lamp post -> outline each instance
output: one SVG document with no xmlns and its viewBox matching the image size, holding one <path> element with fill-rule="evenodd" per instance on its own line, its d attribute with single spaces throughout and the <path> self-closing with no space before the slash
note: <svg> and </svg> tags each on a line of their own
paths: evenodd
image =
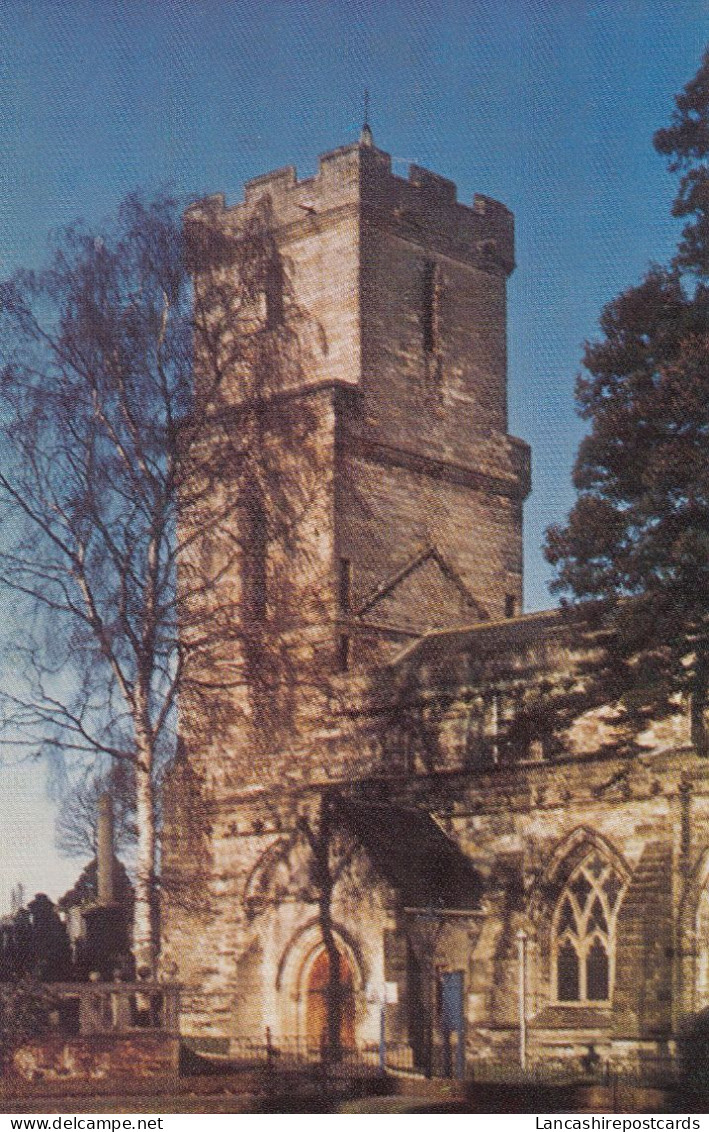
<svg viewBox="0 0 709 1132">
<path fill-rule="evenodd" d="M 526 967 L 527 955 L 526 951 L 528 935 L 521 927 L 516 934 L 518 946 L 518 997 L 519 1019 L 519 1050 L 520 1064 L 522 1071 L 526 1071 L 527 1060 L 526 1005 Z"/>
</svg>

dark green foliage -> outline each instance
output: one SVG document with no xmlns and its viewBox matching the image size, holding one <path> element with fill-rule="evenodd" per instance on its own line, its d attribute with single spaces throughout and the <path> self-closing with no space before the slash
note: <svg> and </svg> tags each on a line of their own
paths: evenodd
<svg viewBox="0 0 709 1132">
<path fill-rule="evenodd" d="M 26 974 L 19 981 L 0 983 L 0 1066 L 4 1066 L 11 1056 L 13 1050 L 28 1040 L 37 1037 L 48 1030 L 51 1024 L 51 1014 L 57 1004 L 50 990 Z"/>
<path fill-rule="evenodd" d="M 66 911 L 70 908 L 92 904 L 98 902 L 98 866 L 95 856 L 82 871 L 75 885 L 58 900 L 58 906 L 61 911 Z M 134 896 L 132 886 L 125 868 L 121 861 L 114 857 L 113 864 L 113 874 L 114 896 L 115 902 L 128 910 L 132 909 Z"/>
<path fill-rule="evenodd" d="M 50 982 L 65 981 L 74 977 L 69 940 L 66 928 L 59 916 L 53 903 L 45 894 L 37 894 L 27 907 L 19 910 L 10 923 L 3 924 L 0 936 L 0 982 L 7 980 L 16 981 L 30 978 Z"/>
<path fill-rule="evenodd" d="M 682 174 L 673 214 L 687 219 L 676 257 L 670 267 L 653 266 L 639 285 L 631 287 L 606 306 L 600 320 L 602 339 L 587 344 L 577 385 L 577 407 L 591 427 L 579 450 L 573 473 L 579 496 L 565 526 L 552 527 L 547 534 L 546 555 L 558 571 L 552 587 L 583 612 L 603 622 L 611 613 L 615 630 L 615 666 L 623 665 L 626 703 L 638 711 L 667 707 L 670 696 L 679 690 L 690 693 L 701 717 L 707 687 L 709 594 L 709 215 L 709 57 L 706 53 L 699 72 L 679 97 L 670 128 L 657 132 L 654 145 L 669 158 L 669 168 Z M 704 745 L 702 727 L 695 737 Z"/>
<path fill-rule="evenodd" d="M 680 188 L 673 206 L 673 216 L 688 218 L 676 258 L 677 265 L 705 278 L 709 273 L 709 172 L 706 161 L 709 151 L 709 48 L 696 75 L 676 98 L 676 107 L 669 127 L 657 131 L 654 140 L 656 150 L 669 158 L 670 171 L 681 173 Z"/>
</svg>

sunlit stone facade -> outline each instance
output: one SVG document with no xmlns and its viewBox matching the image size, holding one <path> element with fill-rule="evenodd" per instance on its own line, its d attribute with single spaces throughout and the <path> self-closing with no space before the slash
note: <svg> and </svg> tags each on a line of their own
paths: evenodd
<svg viewBox="0 0 709 1132">
<path fill-rule="evenodd" d="M 258 334 L 275 335 L 297 305 L 303 353 L 297 379 L 269 395 L 265 420 L 276 401 L 307 409 L 319 470 L 299 519 L 305 551 L 293 567 L 290 585 L 287 637 L 289 704 L 264 720 L 238 681 L 239 708 L 223 728 L 206 728 L 183 711 L 180 756 L 167 785 L 164 843 L 163 963 L 183 982 L 183 1031 L 193 1036 L 277 1044 L 318 1050 L 327 1036 L 329 943 L 340 955 L 340 1036 L 344 1045 L 376 1046 L 383 1000 L 387 1040 L 410 1064 L 451 1063 L 461 1042 L 469 1060 L 519 1061 L 522 1028 L 529 1062 L 578 1061 L 590 1051 L 613 1063 L 666 1066 L 693 1017 L 709 1004 L 709 786 L 706 763 L 692 752 L 684 707 L 628 744 L 621 707 L 582 704 L 595 647 L 553 612 L 522 615 L 522 505 L 529 488 L 529 449 L 506 431 L 506 280 L 514 265 L 513 218 L 502 204 L 478 195 L 470 206 L 458 202 L 453 183 L 416 166 L 402 179 L 365 133 L 361 142 L 322 156 L 316 176 L 300 181 L 290 166 L 247 183 L 244 202 L 231 207 L 217 197 L 203 204 L 228 234 L 261 208 L 279 251 L 278 271 L 267 276 Z M 278 624 L 279 588 L 272 582 L 262 612 L 271 627 Z M 289 561 L 281 547 L 265 570 L 263 584 Z M 237 567 L 225 584 L 247 593 Z"/>
</svg>

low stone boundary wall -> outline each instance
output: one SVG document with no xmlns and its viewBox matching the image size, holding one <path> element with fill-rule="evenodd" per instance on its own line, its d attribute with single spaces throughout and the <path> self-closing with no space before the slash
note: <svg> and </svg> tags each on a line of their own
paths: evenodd
<svg viewBox="0 0 709 1132">
<path fill-rule="evenodd" d="M 178 1078 L 180 1036 L 163 1032 L 148 1033 L 80 1035 L 69 1037 L 59 1034 L 46 1035 L 25 1044 L 13 1052 L 8 1076 L 18 1084 L 51 1084 L 83 1081 L 121 1083 L 163 1077 Z"/>
</svg>

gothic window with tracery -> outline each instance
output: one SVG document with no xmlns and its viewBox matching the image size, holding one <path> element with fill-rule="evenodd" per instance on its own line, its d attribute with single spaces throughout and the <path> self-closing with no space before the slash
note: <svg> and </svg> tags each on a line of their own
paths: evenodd
<svg viewBox="0 0 709 1132">
<path fill-rule="evenodd" d="M 610 1001 L 612 993 L 616 936 L 616 920 L 625 882 L 612 865 L 594 850 L 586 856 L 570 875 L 556 908 L 553 923 L 553 949 L 555 972 L 556 999 L 561 1003 L 604 1003 Z"/>
</svg>

